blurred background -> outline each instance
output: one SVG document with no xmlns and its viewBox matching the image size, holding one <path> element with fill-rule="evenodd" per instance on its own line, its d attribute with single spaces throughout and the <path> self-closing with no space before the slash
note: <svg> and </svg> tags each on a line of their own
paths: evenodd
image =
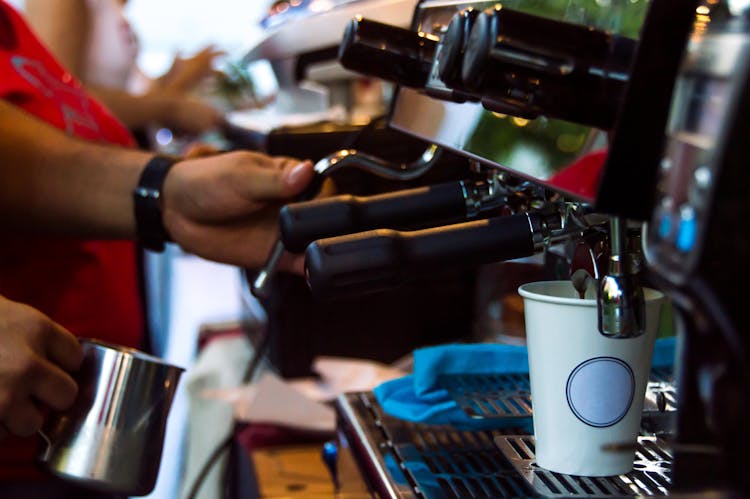
<svg viewBox="0 0 750 499">
<path fill-rule="evenodd" d="M 214 0 L 210 3 L 202 0 L 128 0 L 125 5 L 126 14 L 138 36 L 140 47 L 138 65 L 147 76 L 155 77 L 168 70 L 175 55 L 191 56 L 209 44 L 226 52 L 226 56 L 215 61 L 218 66 L 242 57 L 249 47 L 257 43 L 262 31 L 259 22 L 272 2 L 263 0 Z M 150 311 L 154 333 L 154 350 L 172 363 L 184 366 L 192 365 L 200 324 L 237 318 L 245 310 L 240 302 L 242 277 L 239 269 L 206 261 L 194 256 L 185 254 L 175 247 L 169 247 L 166 252 L 147 264 L 164 279 L 164 286 L 156 291 Z M 170 417 L 160 473 L 155 490 L 148 497 L 155 499 L 173 499 L 178 496 L 182 474 L 185 430 L 188 406 L 184 390 L 179 390 Z M 9 0 L 10 4 L 22 10 L 25 5 L 23 0 Z"/>
</svg>

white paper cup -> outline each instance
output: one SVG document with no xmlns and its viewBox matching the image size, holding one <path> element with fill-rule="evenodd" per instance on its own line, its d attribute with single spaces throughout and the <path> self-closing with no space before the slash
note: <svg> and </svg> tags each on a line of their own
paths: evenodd
<svg viewBox="0 0 750 499">
<path fill-rule="evenodd" d="M 595 291 L 581 300 L 570 281 L 531 282 L 520 287 L 519 292 L 524 299 L 537 465 L 548 470 L 572 475 L 591 476 L 611 476 L 630 472 L 633 467 L 635 442 L 639 431 L 643 403 L 663 297 L 661 292 L 645 289 L 647 333 L 635 338 L 623 339 L 608 338 L 599 333 Z"/>
</svg>

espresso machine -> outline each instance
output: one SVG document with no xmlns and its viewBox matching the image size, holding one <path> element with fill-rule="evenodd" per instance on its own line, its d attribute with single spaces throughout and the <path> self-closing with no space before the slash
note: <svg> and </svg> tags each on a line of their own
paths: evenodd
<svg viewBox="0 0 750 499">
<path fill-rule="evenodd" d="M 374 497 L 605 497 L 686 495 L 726 497 L 747 496 L 748 341 L 741 325 L 742 284 L 749 275 L 748 204 L 741 199 L 750 186 L 745 112 L 750 104 L 750 18 L 740 2 L 610 2 L 603 13 L 577 2 L 511 2 L 502 6 L 493 3 L 426 0 L 417 5 L 410 30 L 358 18 L 352 21 L 338 54 L 344 65 L 400 84 L 389 118 L 390 127 L 442 146 L 470 160 L 465 178 L 425 189 L 371 198 L 338 198 L 287 205 L 281 213 L 281 241 L 289 248 L 306 249 L 307 282 L 314 295 L 324 300 L 391 289 L 438 268 L 510 260 L 542 252 L 553 256 L 560 246 L 565 274 L 580 291 L 593 282 L 598 286 L 599 330 L 609 337 L 630 337 L 643 331 L 643 285 L 660 288 L 670 296 L 677 311 L 678 348 L 674 370 L 654 370 L 647 391 L 634 470 L 623 476 L 594 478 L 551 473 L 534 465 L 534 441 L 519 419 L 531 415 L 527 378 L 522 376 L 442 380 L 444 387 L 469 417 L 519 421 L 480 431 L 405 422 L 386 414 L 371 392 L 346 394 L 338 399 L 340 461 L 356 467 Z M 377 161 L 341 151 L 315 166 L 320 175 L 337 165 L 389 170 L 388 175 L 420 174 L 432 164 L 375 165 Z"/>
</svg>

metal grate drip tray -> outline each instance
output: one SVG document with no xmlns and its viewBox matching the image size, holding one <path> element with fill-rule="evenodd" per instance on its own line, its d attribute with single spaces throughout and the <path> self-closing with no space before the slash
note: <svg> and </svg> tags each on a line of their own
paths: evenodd
<svg viewBox="0 0 750 499">
<path fill-rule="evenodd" d="M 447 498 L 457 499 L 502 497 L 507 498 L 527 498 L 535 495 L 531 487 L 503 455 L 493 441 L 504 436 L 498 431 L 459 431 L 444 427 L 432 428 L 422 425 L 415 427 L 414 440 L 408 443 L 394 444 L 393 448 L 397 460 L 406 474 L 410 476 L 420 495 L 428 499 Z"/>
<path fill-rule="evenodd" d="M 529 378 L 527 373 L 504 374 L 441 375 L 438 379 L 438 385 L 446 390 L 468 416 L 475 419 L 506 418 L 524 418 L 532 416 L 532 406 L 530 392 Z M 646 393 L 644 404 L 644 413 L 670 413 L 676 411 L 676 394 L 670 369 L 659 368 L 652 370 Z"/>
<path fill-rule="evenodd" d="M 671 480 L 671 468 L 672 454 L 662 444 L 661 440 L 651 437 L 639 437 L 633 471 L 627 474 L 613 477 L 586 477 L 566 475 L 542 469 L 534 463 L 535 449 L 533 436 L 499 436 L 494 439 L 497 445 L 516 470 L 537 493 L 546 497 L 612 497 L 635 496 L 667 496 Z"/>
<path fill-rule="evenodd" d="M 438 380 L 438 385 L 449 392 L 451 396 L 468 416 L 475 419 L 500 418 L 526 418 L 531 416 L 532 412 L 529 379 L 528 374 L 524 373 L 505 374 L 439 375 Z"/>
</svg>

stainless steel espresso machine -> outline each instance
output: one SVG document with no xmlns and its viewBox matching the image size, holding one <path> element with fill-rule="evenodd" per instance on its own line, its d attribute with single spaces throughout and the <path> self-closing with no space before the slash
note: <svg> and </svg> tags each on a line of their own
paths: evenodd
<svg viewBox="0 0 750 499">
<path fill-rule="evenodd" d="M 356 466 L 374 497 L 607 497 L 680 495 L 742 497 L 748 494 L 749 343 L 742 318 L 744 284 L 750 276 L 750 207 L 744 198 L 750 190 L 747 111 L 750 107 L 750 14 L 742 2 L 610 2 L 602 9 L 577 2 L 466 2 L 427 0 L 417 6 L 410 30 L 355 18 L 345 36 L 339 55 L 345 66 L 396 81 L 401 85 L 389 119 L 391 126 L 464 155 L 471 165 L 462 179 L 423 189 L 369 198 L 341 198 L 288 205 L 281 216 L 282 241 L 290 248 L 306 248 L 307 283 L 322 300 L 392 288 L 437 268 L 515 259 L 560 248 L 566 274 L 580 291 L 596 281 L 601 333 L 615 338 L 639 335 L 643 327 L 643 285 L 663 289 L 676 304 L 679 344 L 674 371 L 654 371 L 648 389 L 634 471 L 618 477 L 590 478 L 551 473 L 534 465 L 534 442 L 521 423 L 490 431 L 466 431 L 455 427 L 414 424 L 386 415 L 371 393 L 348 394 L 339 398 L 341 466 Z M 527 418 L 531 412 L 527 377 L 444 378 L 443 386 L 471 418 Z M 420 174 L 430 163 L 390 165 L 343 150 L 315 166 L 322 175 L 336 164 L 386 171 L 385 175 Z"/>
</svg>

